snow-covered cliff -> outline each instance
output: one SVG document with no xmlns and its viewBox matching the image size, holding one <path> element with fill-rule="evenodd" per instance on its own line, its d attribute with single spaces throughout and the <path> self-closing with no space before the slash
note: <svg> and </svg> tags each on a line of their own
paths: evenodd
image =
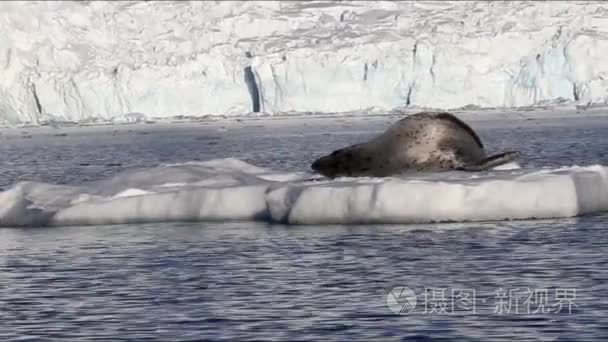
<svg viewBox="0 0 608 342">
<path fill-rule="evenodd" d="M 117 2 L 84 1 L 80 2 L 0 2 L 0 122 L 17 123 L 56 120 L 80 121 L 139 120 L 144 117 L 161 117 L 247 114 L 255 109 L 266 113 L 363 111 L 368 109 L 389 110 L 397 107 L 416 106 L 450 109 L 470 105 L 485 107 L 525 106 L 561 99 L 582 103 L 606 103 L 608 99 L 608 6 L 600 2 L 472 1 L 385 1 L 217 2 L 147 1 Z"/>
</svg>

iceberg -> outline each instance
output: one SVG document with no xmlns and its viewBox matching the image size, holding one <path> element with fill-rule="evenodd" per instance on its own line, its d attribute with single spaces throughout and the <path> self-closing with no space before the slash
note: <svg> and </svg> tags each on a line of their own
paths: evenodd
<svg viewBox="0 0 608 342">
<path fill-rule="evenodd" d="M 255 166 L 234 158 L 228 158 L 177 164 L 167 164 L 145 169 L 128 170 L 109 178 L 76 186 L 31 182 L 19 182 L 0 194 L 0 227 L 37 226 L 94 225 L 176 221 L 258 221 L 293 225 L 455 222 L 558 218 L 600 213 L 608 210 L 608 168 L 600 165 L 563 167 L 554 169 L 522 169 L 515 165 L 478 173 L 450 172 L 423 174 L 407 174 L 382 178 L 347 178 L 326 179 L 310 172 L 283 172 Z"/>
</svg>

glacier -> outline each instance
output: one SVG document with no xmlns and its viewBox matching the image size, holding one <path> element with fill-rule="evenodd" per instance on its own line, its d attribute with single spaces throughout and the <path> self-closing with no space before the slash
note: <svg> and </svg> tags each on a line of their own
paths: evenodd
<svg viewBox="0 0 608 342">
<path fill-rule="evenodd" d="M 608 212 L 608 168 L 600 165 L 562 167 L 551 169 L 522 169 L 515 163 L 481 173 L 451 172 L 399 175 L 381 178 L 352 178 L 346 177 L 329 180 L 307 172 L 283 172 L 256 166 L 234 158 L 224 158 L 127 170 L 109 178 L 75 185 L 62 185 L 30 181 L 20 182 L 0 193 L 0 227 L 35 226 L 96 225 L 176 221 L 257 221 L 292 225 L 417 223 L 559 218 Z"/>
<path fill-rule="evenodd" d="M 0 124 L 11 125 L 18 124 L 132 122 L 178 117 L 195 119 L 216 116 L 280 115 L 354 112 L 375 113 L 404 108 L 485 108 L 534 106 L 553 101 L 583 105 L 605 105 L 608 100 L 608 62 L 603 52 L 608 51 L 608 6 L 601 2 L 477 1 L 257 1 L 206 2 L 164 1 L 76 1 L 0 2 L 0 69 Z"/>
</svg>

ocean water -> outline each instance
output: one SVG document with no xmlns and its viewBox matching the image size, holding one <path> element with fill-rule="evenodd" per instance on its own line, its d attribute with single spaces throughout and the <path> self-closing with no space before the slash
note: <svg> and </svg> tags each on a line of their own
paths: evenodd
<svg viewBox="0 0 608 342">
<path fill-rule="evenodd" d="M 327 340 L 384 340 L 503 341 L 524 340 L 563 341 L 608 339 L 608 256 L 607 214 L 567 219 L 438 224 L 428 225 L 287 226 L 245 222 L 206 223 L 190 222 L 104 226 L 0 229 L 0 341 L 20 340 L 111 341 L 289 340 L 294 341 Z M 333 149 L 369 138 L 383 129 L 397 117 L 254 121 L 68 129 L 35 129 L 4 131 L 0 134 L 1 188 L 6 188 L 20 179 L 72 184 L 105 177 L 129 168 L 154 166 L 159 163 L 234 157 L 256 165 L 288 170 L 304 170 L 312 159 Z M 491 153 L 506 149 L 520 149 L 522 167 L 549 167 L 597 164 L 608 165 L 608 118 L 532 119 L 471 120 Z"/>
</svg>

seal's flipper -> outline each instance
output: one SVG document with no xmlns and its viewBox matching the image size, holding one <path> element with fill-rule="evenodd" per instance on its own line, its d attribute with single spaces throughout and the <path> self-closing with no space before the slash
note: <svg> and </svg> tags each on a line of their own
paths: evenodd
<svg viewBox="0 0 608 342">
<path fill-rule="evenodd" d="M 519 156 L 519 152 L 515 151 L 510 151 L 498 154 L 486 158 L 474 165 L 468 165 L 459 169 L 466 171 L 480 171 L 487 170 L 494 167 L 508 163 L 512 161 Z"/>
</svg>

